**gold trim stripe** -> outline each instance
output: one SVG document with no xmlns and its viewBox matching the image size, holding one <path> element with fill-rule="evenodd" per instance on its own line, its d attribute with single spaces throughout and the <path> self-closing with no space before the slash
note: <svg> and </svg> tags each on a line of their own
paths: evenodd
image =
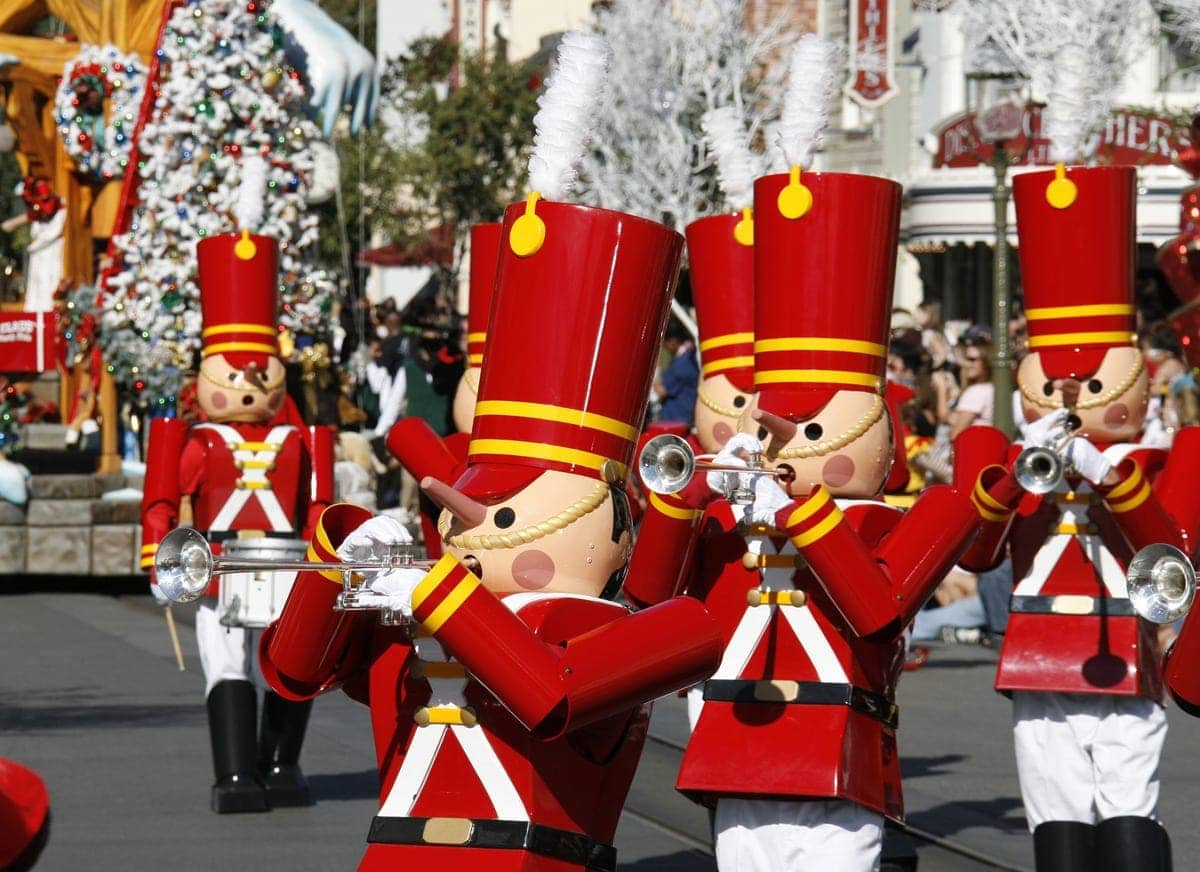
<svg viewBox="0 0 1200 872">
<path fill-rule="evenodd" d="M 669 504 L 659 495 L 650 491 L 649 500 L 650 504 L 660 513 L 668 517 L 689 522 L 702 514 L 699 510 L 674 506 Z"/>
<path fill-rule="evenodd" d="M 830 502 L 831 493 L 822 485 L 816 493 L 794 510 L 785 523 L 789 529 L 807 520 L 819 511 Z"/>
<path fill-rule="evenodd" d="M 1148 482 L 1143 481 L 1141 488 L 1129 498 L 1121 501 L 1115 502 L 1110 497 L 1108 505 L 1109 510 L 1114 513 L 1126 513 L 1138 507 L 1150 497 L 1152 491 Z"/>
<path fill-rule="evenodd" d="M 223 333 L 253 333 L 274 336 L 278 332 L 275 328 L 265 325 L 249 323 L 227 323 L 207 327 L 202 330 L 202 338 Z"/>
<path fill-rule="evenodd" d="M 829 351 L 865 354 L 881 358 L 886 356 L 886 348 L 880 344 L 866 341 L 840 338 L 802 337 L 757 340 L 754 344 L 754 352 L 803 351 Z"/>
<path fill-rule="evenodd" d="M 476 367 L 481 366 L 483 359 L 483 354 L 470 354 L 468 357 L 468 365 Z"/>
<path fill-rule="evenodd" d="M 1106 316 L 1118 316 L 1133 315 L 1135 307 L 1131 304 L 1093 304 L 1091 305 L 1081 305 L 1031 308 L 1026 310 L 1026 319 L 1031 320 L 1038 320 L 1064 318 Z"/>
<path fill-rule="evenodd" d="M 338 584 L 339 586 L 343 584 L 343 573 L 332 570 L 326 570 L 314 569 L 320 576 Z M 318 563 L 328 562 L 316 550 L 311 543 L 306 554 L 306 558 L 309 562 Z"/>
<path fill-rule="evenodd" d="M 639 433 L 637 429 L 623 421 L 587 411 L 547 404 L 517 401 L 489 400 L 477 403 L 474 416 L 501 415 L 542 420 L 548 420 L 601 431 L 632 442 L 637 440 Z"/>
<path fill-rule="evenodd" d="M 278 353 L 277 346 L 265 343 L 245 342 L 227 342 L 206 346 L 203 350 L 202 356 L 206 357 L 217 354 L 233 351 L 258 352 L 273 355 Z"/>
<path fill-rule="evenodd" d="M 466 577 L 460 581 L 421 624 L 429 633 L 436 633 L 445 624 L 472 593 L 479 587 L 480 583 L 476 577 L 468 573 Z"/>
<path fill-rule="evenodd" d="M 716 348 L 738 344 L 748 344 L 754 342 L 754 333 L 752 332 L 742 332 L 715 336 L 703 341 L 699 345 L 699 350 L 701 353 Z"/>
<path fill-rule="evenodd" d="M 810 529 L 791 537 L 791 541 L 798 549 L 802 549 L 818 541 L 840 524 L 843 519 L 843 513 L 834 505 L 830 514 L 819 523 Z"/>
<path fill-rule="evenodd" d="M 1111 489 L 1107 496 L 1109 502 L 1122 499 L 1132 492 L 1141 484 L 1143 477 L 1140 467 L 1134 464 L 1133 469 L 1129 476 L 1124 480 L 1120 482 Z"/>
<path fill-rule="evenodd" d="M 975 494 L 983 505 L 995 511 L 1003 513 L 1006 515 L 1011 513 L 1012 510 L 992 497 L 983 487 L 981 479 L 977 479 L 975 490 Z"/>
<path fill-rule="evenodd" d="M 701 375 L 704 377 L 723 371 L 738 368 L 752 368 L 754 361 L 754 357 L 752 356 L 737 356 L 723 359 L 704 364 L 701 369 Z"/>
<path fill-rule="evenodd" d="M 984 506 L 979 499 L 978 493 L 971 494 L 971 501 L 977 512 L 984 520 L 1000 523 L 1006 522 L 1011 514 L 1007 512 L 1002 514 L 994 512 Z"/>
<path fill-rule="evenodd" d="M 143 555 L 148 554 L 154 554 L 158 550 L 159 544 L 146 544 L 141 546 L 141 552 Z"/>
<path fill-rule="evenodd" d="M 1133 344 L 1135 340 L 1135 334 L 1127 331 L 1092 331 L 1088 332 L 1062 333 L 1039 336 L 1030 336 L 1028 340 L 1028 346 L 1032 349 L 1036 348 L 1083 344 Z"/>
<path fill-rule="evenodd" d="M 755 373 L 755 385 L 786 383 L 844 384 L 867 387 L 878 390 L 882 380 L 880 376 L 861 372 L 838 370 L 808 369 L 789 369 L 759 371 Z"/>
<path fill-rule="evenodd" d="M 487 332 L 476 332 L 474 333 L 468 333 L 466 339 L 468 343 L 481 342 L 486 342 Z"/>
<path fill-rule="evenodd" d="M 412 602 L 414 611 L 421 606 L 425 600 L 449 574 L 461 565 L 453 555 L 446 554 L 432 567 L 424 579 L 418 584 L 413 593 Z"/>
<path fill-rule="evenodd" d="M 547 444 L 505 439 L 472 439 L 469 448 L 469 455 L 487 454 L 504 455 L 554 461 L 588 468 L 600 473 L 606 463 L 614 463 L 620 478 L 625 478 L 627 471 L 626 466 L 613 460 L 594 453 Z"/>
</svg>

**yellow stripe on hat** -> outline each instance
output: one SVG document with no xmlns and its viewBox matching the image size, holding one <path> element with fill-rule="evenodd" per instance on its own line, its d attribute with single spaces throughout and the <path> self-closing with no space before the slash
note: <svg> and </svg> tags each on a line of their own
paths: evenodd
<svg viewBox="0 0 1200 872">
<path fill-rule="evenodd" d="M 829 351 L 865 354 L 882 358 L 886 356 L 886 348 L 880 344 L 866 341 L 831 337 L 827 338 L 817 337 L 787 337 L 759 340 L 754 343 L 755 352 L 800 351 Z"/>
<path fill-rule="evenodd" d="M 701 373 L 703 377 L 726 370 L 738 368 L 749 368 L 753 366 L 754 358 L 749 355 L 747 356 L 737 356 L 715 361 L 711 363 L 707 363 L 702 366 Z"/>
<path fill-rule="evenodd" d="M 627 474 L 627 466 L 614 460 L 590 452 L 541 443 L 501 439 L 472 439 L 470 443 L 469 454 L 473 456 L 482 454 L 514 456 L 558 462 L 592 469 L 602 475 L 606 464 L 614 464 L 621 479 Z"/>
<path fill-rule="evenodd" d="M 754 332 L 738 332 L 740 333 L 725 334 L 713 337 L 703 341 L 699 344 L 699 349 L 701 353 L 712 349 L 731 345 L 749 343 L 754 341 Z"/>
<path fill-rule="evenodd" d="M 276 328 L 270 326 L 258 324 L 237 322 L 221 324 L 208 327 L 202 330 L 202 338 L 223 333 L 254 333 L 273 336 L 278 332 Z"/>
<path fill-rule="evenodd" d="M 1135 334 L 1127 331 L 1094 331 L 1088 332 L 1061 333 L 1038 336 L 1030 336 L 1028 340 L 1028 347 L 1032 349 L 1044 347 L 1053 347 L 1086 344 L 1133 344 L 1136 338 Z"/>
<path fill-rule="evenodd" d="M 632 442 L 638 438 L 638 430 L 623 421 L 587 411 L 548 404 L 516 401 L 488 400 L 479 402 L 475 409 L 475 416 L 501 415 L 559 422 L 601 431 Z"/>
<path fill-rule="evenodd" d="M 250 342 L 229 342 L 210 345 L 203 349 L 202 358 L 231 351 L 256 352 L 274 355 L 278 353 L 277 346 L 269 344 Z"/>
<path fill-rule="evenodd" d="M 814 369 L 762 370 L 755 373 L 755 385 L 788 383 L 841 384 L 868 387 L 878 390 L 881 386 L 882 378 L 876 375 L 852 371 Z"/>
<path fill-rule="evenodd" d="M 1081 305 L 1031 308 L 1026 310 L 1026 319 L 1031 320 L 1102 316 L 1115 316 L 1132 315 L 1135 307 L 1131 304 L 1092 304 L 1090 305 Z"/>
</svg>

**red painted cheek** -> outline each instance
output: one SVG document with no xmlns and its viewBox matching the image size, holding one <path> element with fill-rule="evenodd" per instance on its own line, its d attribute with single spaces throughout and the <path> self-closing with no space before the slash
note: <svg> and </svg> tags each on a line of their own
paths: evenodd
<svg viewBox="0 0 1200 872">
<path fill-rule="evenodd" d="M 531 590 L 538 590 L 547 586 L 553 578 L 555 573 L 555 565 L 550 556 L 543 552 L 536 550 L 523 552 L 515 558 L 512 565 L 513 580 L 521 587 Z"/>
<path fill-rule="evenodd" d="M 853 478 L 856 468 L 852 459 L 844 455 L 836 455 L 826 461 L 822 469 L 822 480 L 828 487 L 835 488 L 844 486 Z"/>
<path fill-rule="evenodd" d="M 1116 429 L 1124 425 L 1129 418 L 1129 411 L 1127 406 L 1121 402 L 1108 407 L 1104 415 L 1104 423 L 1108 428 Z"/>
<path fill-rule="evenodd" d="M 209 398 L 209 402 L 216 410 L 224 410 L 228 405 L 228 400 L 222 391 L 214 391 Z"/>
<path fill-rule="evenodd" d="M 712 432 L 714 444 L 723 444 L 733 437 L 734 433 L 733 428 L 725 422 L 721 422 L 714 425 Z"/>
<path fill-rule="evenodd" d="M 284 396 L 284 392 L 280 391 L 270 395 L 268 402 L 268 408 L 273 412 L 277 411 L 283 403 Z"/>
</svg>

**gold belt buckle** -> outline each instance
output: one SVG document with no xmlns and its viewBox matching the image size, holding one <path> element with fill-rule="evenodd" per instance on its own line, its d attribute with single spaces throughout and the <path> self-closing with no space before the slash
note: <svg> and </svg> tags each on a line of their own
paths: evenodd
<svg viewBox="0 0 1200 872">
<path fill-rule="evenodd" d="M 1051 611 L 1056 614 L 1073 615 L 1087 615 L 1093 612 L 1093 599 L 1085 595 L 1059 595 L 1052 598 Z"/>
<path fill-rule="evenodd" d="M 474 823 L 471 819 L 461 818 L 435 817 L 427 820 L 424 825 L 422 839 L 426 844 L 451 845 L 464 845 L 469 843 L 473 837 Z"/>
<path fill-rule="evenodd" d="M 754 700 L 765 702 L 793 702 L 799 695 L 799 682 L 792 680 L 769 680 L 756 681 L 754 688 Z"/>
</svg>

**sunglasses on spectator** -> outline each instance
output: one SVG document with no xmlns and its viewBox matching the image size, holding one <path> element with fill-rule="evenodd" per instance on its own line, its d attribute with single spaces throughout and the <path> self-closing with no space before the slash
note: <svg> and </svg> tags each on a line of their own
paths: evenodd
<svg viewBox="0 0 1200 872">
<path fill-rule="evenodd" d="M 974 356 L 965 356 L 964 359 L 965 362 L 979 362 L 982 360 L 982 356 L 976 355 Z"/>
</svg>

